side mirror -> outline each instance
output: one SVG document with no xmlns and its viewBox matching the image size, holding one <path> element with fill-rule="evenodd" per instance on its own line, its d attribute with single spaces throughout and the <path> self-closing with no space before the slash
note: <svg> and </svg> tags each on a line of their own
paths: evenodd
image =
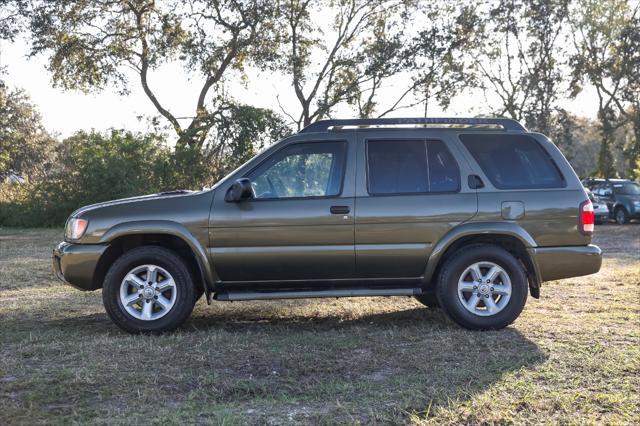
<svg viewBox="0 0 640 426">
<path fill-rule="evenodd" d="M 248 178 L 240 178 L 234 182 L 225 195 L 225 201 L 230 202 L 241 202 L 241 201 L 254 198 L 254 193 L 253 188 L 251 182 Z"/>
</svg>

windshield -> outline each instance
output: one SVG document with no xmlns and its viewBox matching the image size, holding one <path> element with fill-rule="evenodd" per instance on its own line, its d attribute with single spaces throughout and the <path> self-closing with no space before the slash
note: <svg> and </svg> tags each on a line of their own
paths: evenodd
<svg viewBox="0 0 640 426">
<path fill-rule="evenodd" d="M 627 182 L 629 183 L 617 184 L 614 185 L 614 190 L 615 194 L 622 195 L 640 195 L 640 185 L 636 183 L 632 182 Z"/>
</svg>

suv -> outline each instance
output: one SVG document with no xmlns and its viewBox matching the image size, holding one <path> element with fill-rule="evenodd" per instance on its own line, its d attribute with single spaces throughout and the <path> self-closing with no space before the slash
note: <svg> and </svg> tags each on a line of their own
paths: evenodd
<svg viewBox="0 0 640 426">
<path fill-rule="evenodd" d="M 632 219 L 640 219 L 640 186 L 638 183 L 624 179 L 611 179 L 607 180 L 595 180 L 592 189 L 594 195 L 598 196 L 601 201 L 607 204 L 611 216 L 615 219 L 618 224 L 626 224 Z"/>
<path fill-rule="evenodd" d="M 268 148 L 209 189 L 197 192 L 181 191 L 106 202 L 80 208 L 67 221 L 64 241 L 53 250 L 53 265 L 58 276 L 81 290 L 102 289 L 103 303 L 111 319 L 127 332 L 161 332 L 175 329 L 189 317 L 195 303 L 204 292 L 207 302 L 267 299 L 368 296 L 414 296 L 426 306 L 440 306 L 455 322 L 469 329 L 500 329 L 512 323 L 520 314 L 529 295 L 539 299 L 541 282 L 596 273 L 601 267 L 601 249 L 590 244 L 594 225 L 594 210 L 577 176 L 559 150 L 543 135 L 529 132 L 517 122 L 505 119 L 402 119 L 327 120 L 318 122 Z"/>
</svg>

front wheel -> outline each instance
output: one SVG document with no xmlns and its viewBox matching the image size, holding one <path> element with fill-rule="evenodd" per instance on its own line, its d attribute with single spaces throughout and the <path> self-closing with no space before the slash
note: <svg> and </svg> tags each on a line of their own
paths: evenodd
<svg viewBox="0 0 640 426">
<path fill-rule="evenodd" d="M 491 330 L 501 329 L 512 323 L 520 314 L 526 302 L 528 291 L 527 279 L 519 261 L 507 251 L 500 247 L 492 245 L 480 244 L 467 247 L 454 254 L 445 264 L 441 271 L 437 288 L 437 297 L 445 312 L 459 325 L 472 330 Z"/>
<path fill-rule="evenodd" d="M 106 275 L 102 292 L 105 309 L 114 323 L 124 330 L 131 333 L 159 333 L 174 330 L 189 317 L 196 301 L 196 289 L 191 276 L 183 260 L 175 253 L 163 247 L 157 246 L 143 246 L 131 250 L 125 253 L 113 263 Z"/>
</svg>

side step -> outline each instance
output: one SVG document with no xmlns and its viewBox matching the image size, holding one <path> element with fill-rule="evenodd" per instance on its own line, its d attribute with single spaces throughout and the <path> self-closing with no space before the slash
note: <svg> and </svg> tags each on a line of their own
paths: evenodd
<svg viewBox="0 0 640 426">
<path fill-rule="evenodd" d="M 318 290 L 290 291 L 223 291 L 214 295 L 214 299 L 221 301 L 263 300 L 276 299 L 320 298 L 388 296 L 411 296 L 423 294 L 421 288 L 344 288 L 340 289 Z"/>
</svg>

